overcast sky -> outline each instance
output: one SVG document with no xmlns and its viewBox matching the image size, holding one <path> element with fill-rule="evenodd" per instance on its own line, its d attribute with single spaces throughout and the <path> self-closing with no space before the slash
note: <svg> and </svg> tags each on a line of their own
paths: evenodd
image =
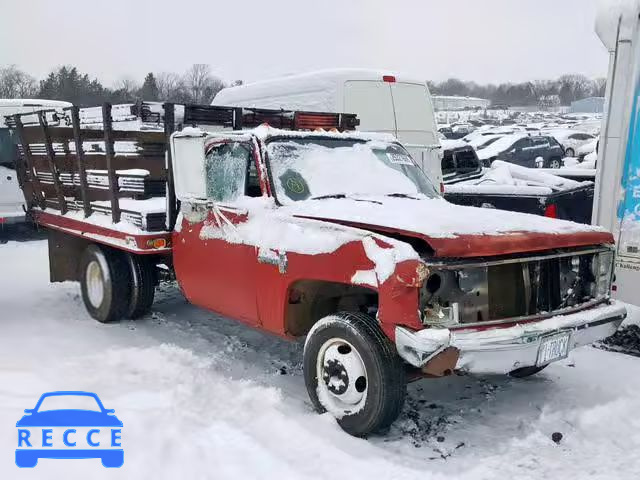
<svg viewBox="0 0 640 480">
<path fill-rule="evenodd" d="M 550 78 L 566 73 L 582 73 L 590 77 L 606 76 L 607 54 L 594 32 L 594 20 L 597 0 L 264 0 L 101 0 L 16 0 L 2 2 L 0 17 L 0 65 L 14 64 L 40 78 L 58 65 L 72 64 L 109 85 L 125 76 L 141 81 L 146 72 L 183 71 L 192 63 L 209 63 L 215 74 L 226 80 L 242 79 L 246 82 L 287 74 L 332 67 L 356 67 L 390 69 L 409 73 L 425 79 L 440 80 L 453 76 L 482 83 Z"/>
</svg>

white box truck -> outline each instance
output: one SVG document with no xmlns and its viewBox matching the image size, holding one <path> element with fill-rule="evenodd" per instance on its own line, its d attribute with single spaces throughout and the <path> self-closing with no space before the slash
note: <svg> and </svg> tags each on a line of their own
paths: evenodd
<svg viewBox="0 0 640 480">
<path fill-rule="evenodd" d="M 618 0 L 604 3 L 596 21 L 596 32 L 609 52 L 610 56 L 606 97 L 606 114 L 604 118 L 598 153 L 596 185 L 594 200 L 593 223 L 598 224 L 613 232 L 617 242 L 616 278 L 614 295 L 619 299 L 640 306 L 640 75 L 640 0 Z"/>
<path fill-rule="evenodd" d="M 436 185 L 440 185 L 442 181 L 441 162 L 442 158 L 431 96 L 425 81 L 410 78 L 393 72 L 359 69 L 331 69 L 284 77 L 224 89 L 217 94 L 212 103 L 214 105 L 309 111 L 325 111 L 357 114 L 360 121 L 359 130 L 394 134 L 403 143 L 417 163 Z"/>
</svg>

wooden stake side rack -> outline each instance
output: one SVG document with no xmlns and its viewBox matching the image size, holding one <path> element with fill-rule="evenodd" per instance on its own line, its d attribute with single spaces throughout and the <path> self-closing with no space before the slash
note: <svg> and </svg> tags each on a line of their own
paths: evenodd
<svg viewBox="0 0 640 480">
<path fill-rule="evenodd" d="M 331 129 L 342 131 L 355 129 L 359 122 L 355 114 L 316 112 L 305 112 L 249 108 L 145 102 L 135 104 L 119 105 L 104 104 L 100 107 L 82 108 L 74 106 L 58 110 L 45 110 L 8 116 L 6 120 L 17 136 L 19 153 L 17 171 L 29 210 L 36 207 L 48 212 L 63 215 L 70 211 L 82 211 L 85 218 L 96 212 L 110 213 L 112 222 L 117 224 L 122 218 L 121 198 L 143 199 L 155 196 L 167 196 L 166 231 L 173 231 L 177 214 L 169 140 L 172 133 L 183 126 L 214 126 L 239 130 L 267 123 L 272 127 L 296 130 Z M 137 178 L 144 172 L 145 179 Z"/>
</svg>

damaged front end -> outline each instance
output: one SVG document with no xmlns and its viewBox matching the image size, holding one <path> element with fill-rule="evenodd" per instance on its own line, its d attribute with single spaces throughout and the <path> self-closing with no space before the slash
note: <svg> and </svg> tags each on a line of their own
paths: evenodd
<svg viewBox="0 0 640 480">
<path fill-rule="evenodd" d="M 470 346 L 488 352 L 493 350 L 504 353 L 505 349 L 519 350 L 518 345 L 526 345 L 535 350 L 541 336 L 566 329 L 568 333 L 577 328 L 581 330 L 601 327 L 586 334 L 572 334 L 567 348 L 575 348 L 587 340 L 594 341 L 613 333 L 626 314 L 623 307 L 618 306 L 611 317 L 597 319 L 598 325 L 591 325 L 588 318 L 595 312 L 611 306 L 610 295 L 614 257 L 613 250 L 607 246 L 574 251 L 566 250 L 544 255 L 473 261 L 428 264 L 429 272 L 420 288 L 419 309 L 421 322 L 426 328 L 418 332 L 402 327 L 396 327 L 396 342 L 400 355 L 409 363 L 426 371 L 429 362 L 454 348 L 459 351 L 458 357 L 449 356 L 455 363 L 455 369 L 469 369 L 468 352 Z M 512 361 L 504 357 L 505 366 L 497 371 L 509 371 L 531 361 L 535 365 L 538 360 L 529 355 Z M 546 330 L 540 331 L 538 325 L 558 318 L 570 319 L 568 323 L 556 322 L 546 323 Z M 460 341 L 474 336 L 482 340 L 477 343 Z M 479 371 L 494 371 L 481 368 L 472 368 Z M 599 337 L 592 339 L 594 331 Z"/>
</svg>

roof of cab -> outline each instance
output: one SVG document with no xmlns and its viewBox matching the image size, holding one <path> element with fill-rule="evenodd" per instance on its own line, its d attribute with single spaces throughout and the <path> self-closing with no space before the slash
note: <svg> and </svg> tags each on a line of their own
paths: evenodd
<svg viewBox="0 0 640 480">
<path fill-rule="evenodd" d="M 212 105 L 233 105 L 238 101 L 245 101 L 247 97 L 260 98 L 282 95 L 284 91 L 291 94 L 300 93 L 310 93 L 334 88 L 339 83 L 350 80 L 373 81 L 383 81 L 383 76 L 394 76 L 396 82 L 426 85 L 426 80 L 418 79 L 396 72 L 386 70 L 364 69 L 344 69 L 328 69 L 309 72 L 301 74 L 285 76 L 222 89 L 213 100 Z"/>
</svg>

